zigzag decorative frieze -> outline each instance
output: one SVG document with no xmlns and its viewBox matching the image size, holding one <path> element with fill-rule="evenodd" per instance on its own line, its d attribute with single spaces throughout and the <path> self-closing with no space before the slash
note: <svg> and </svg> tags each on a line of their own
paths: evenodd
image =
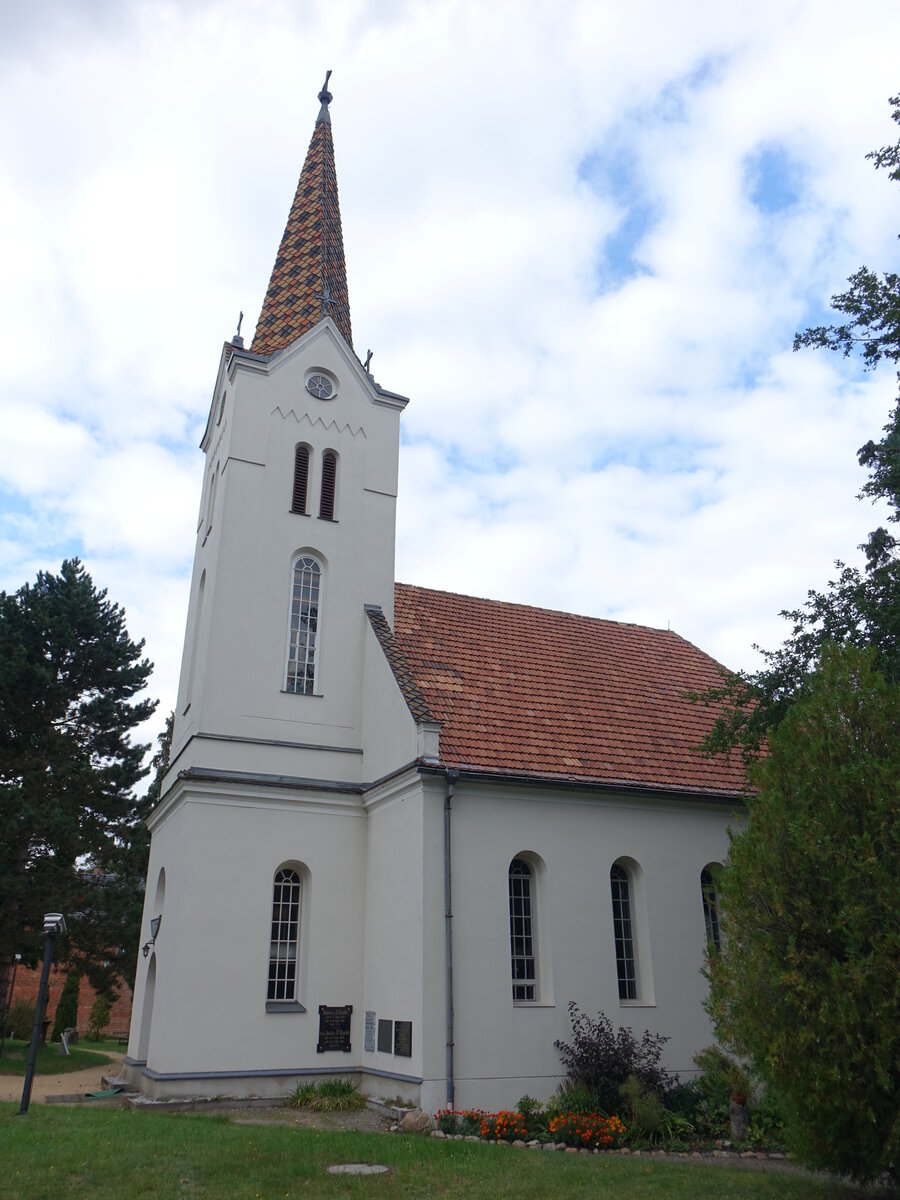
<svg viewBox="0 0 900 1200">
<path fill-rule="evenodd" d="M 302 412 L 299 416 L 294 409 L 283 410 L 280 405 L 272 409 L 270 415 L 279 415 L 284 421 L 291 417 L 299 424 L 306 424 L 312 427 L 319 426 L 323 430 L 333 430 L 340 434 L 347 433 L 354 437 L 361 435 L 366 438 L 365 428 L 361 425 L 355 429 L 348 423 L 341 425 L 334 419 L 326 423 L 320 416 L 313 421 L 308 412 Z"/>
</svg>

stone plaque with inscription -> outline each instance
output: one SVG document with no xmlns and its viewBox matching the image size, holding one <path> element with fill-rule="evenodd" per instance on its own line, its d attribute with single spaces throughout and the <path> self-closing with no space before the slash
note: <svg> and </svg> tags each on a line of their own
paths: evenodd
<svg viewBox="0 0 900 1200">
<path fill-rule="evenodd" d="M 377 1047 L 379 1052 L 391 1054 L 392 1050 L 392 1041 L 393 1025 L 391 1020 L 379 1019 L 377 1025 Z"/>
<path fill-rule="evenodd" d="M 395 1021 L 394 1026 L 394 1042 L 393 1051 L 396 1056 L 412 1057 L 412 1021 Z"/>
<path fill-rule="evenodd" d="M 340 1006 L 319 1005 L 319 1035 L 316 1049 L 318 1054 L 336 1050 L 348 1054 L 351 1050 L 351 1018 L 353 1009 L 352 1005 Z"/>
<path fill-rule="evenodd" d="M 376 1015 L 375 1011 L 371 1010 L 365 1010 L 365 1017 L 364 1048 L 366 1052 L 375 1052 L 375 1037 Z"/>
</svg>

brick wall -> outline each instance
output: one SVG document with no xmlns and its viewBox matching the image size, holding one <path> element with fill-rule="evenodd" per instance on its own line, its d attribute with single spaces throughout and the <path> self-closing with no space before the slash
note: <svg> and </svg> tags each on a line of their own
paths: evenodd
<svg viewBox="0 0 900 1200">
<path fill-rule="evenodd" d="M 105 1033 L 112 1035 L 127 1034 L 130 1024 L 132 1004 L 132 992 L 126 985 L 119 984 L 119 998 L 111 1007 L 111 1018 Z M 14 1005 L 17 1001 L 25 1000 L 32 1005 L 36 1005 L 40 976 L 40 967 L 33 969 L 24 968 L 20 964 L 17 972 L 12 1000 Z M 83 975 L 79 987 L 79 995 L 77 1028 L 82 1035 L 86 1032 L 91 1010 L 97 994 Z M 51 968 L 46 1016 L 53 1022 L 58 1001 L 66 979 L 67 969 L 54 964 Z"/>
</svg>

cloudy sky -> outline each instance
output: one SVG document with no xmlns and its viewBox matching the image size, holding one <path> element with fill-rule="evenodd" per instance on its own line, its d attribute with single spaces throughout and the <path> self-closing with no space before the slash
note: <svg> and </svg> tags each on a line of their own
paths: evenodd
<svg viewBox="0 0 900 1200">
<path fill-rule="evenodd" d="M 0 155 L 0 587 L 10 590 L 75 554 L 127 612 L 131 635 L 146 638 L 161 714 L 174 705 L 203 466 L 199 448 L 221 347 L 243 309 L 251 336 L 310 135 L 325 68 L 334 69 L 332 111 L 356 352 L 374 349 L 373 370 L 381 385 L 412 397 L 404 417 L 396 568 L 402 581 L 672 628 L 734 668 L 756 665 L 752 644 L 777 645 L 785 629 L 777 614 L 827 582 L 837 557 L 857 562 L 856 547 L 878 516 L 855 498 L 863 479 L 854 451 L 884 424 L 897 381 L 822 352 L 791 353 L 794 330 L 827 319 L 828 298 L 860 264 L 897 270 L 898 189 L 864 160 L 866 151 L 897 140 L 886 99 L 900 92 L 900 9 L 895 0 L 858 0 L 852 15 L 835 0 L 629 0 L 432 0 L 145 0 L 2 0 Z"/>
</svg>

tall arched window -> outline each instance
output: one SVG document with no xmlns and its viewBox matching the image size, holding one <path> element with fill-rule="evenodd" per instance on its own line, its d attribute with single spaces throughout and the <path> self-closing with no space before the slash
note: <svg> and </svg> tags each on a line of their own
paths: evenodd
<svg viewBox="0 0 900 1200">
<path fill-rule="evenodd" d="M 295 450 L 294 472 L 291 509 L 293 513 L 305 514 L 307 510 L 307 500 L 310 454 L 308 445 L 298 444 Z"/>
<path fill-rule="evenodd" d="M 721 941 L 717 890 L 714 866 L 707 866 L 701 872 L 700 878 L 702 902 L 707 944 L 708 949 L 719 952 L 721 948 Z"/>
<path fill-rule="evenodd" d="M 628 872 L 618 863 L 614 863 L 610 871 L 610 876 L 613 922 L 619 995 L 620 1000 L 637 1000 L 637 977 L 630 882 Z"/>
<path fill-rule="evenodd" d="M 337 456 L 334 451 L 328 450 L 322 455 L 322 479 L 319 515 L 319 519 L 334 520 Z"/>
<path fill-rule="evenodd" d="M 512 991 L 513 1001 L 534 1001 L 536 997 L 535 914 L 534 909 L 534 875 L 530 863 L 518 857 L 512 860 L 509 869 L 509 909 Z"/>
<path fill-rule="evenodd" d="M 297 971 L 300 925 L 301 881 L 298 872 L 289 868 L 281 868 L 275 873 L 273 896 L 268 976 L 267 999 L 271 1001 L 295 1001 L 297 997 Z"/>
<path fill-rule="evenodd" d="M 317 641 L 321 592 L 321 567 L 313 557 L 302 556 L 295 563 L 293 573 L 286 690 L 303 694 L 313 694 L 316 680 Z"/>
</svg>

